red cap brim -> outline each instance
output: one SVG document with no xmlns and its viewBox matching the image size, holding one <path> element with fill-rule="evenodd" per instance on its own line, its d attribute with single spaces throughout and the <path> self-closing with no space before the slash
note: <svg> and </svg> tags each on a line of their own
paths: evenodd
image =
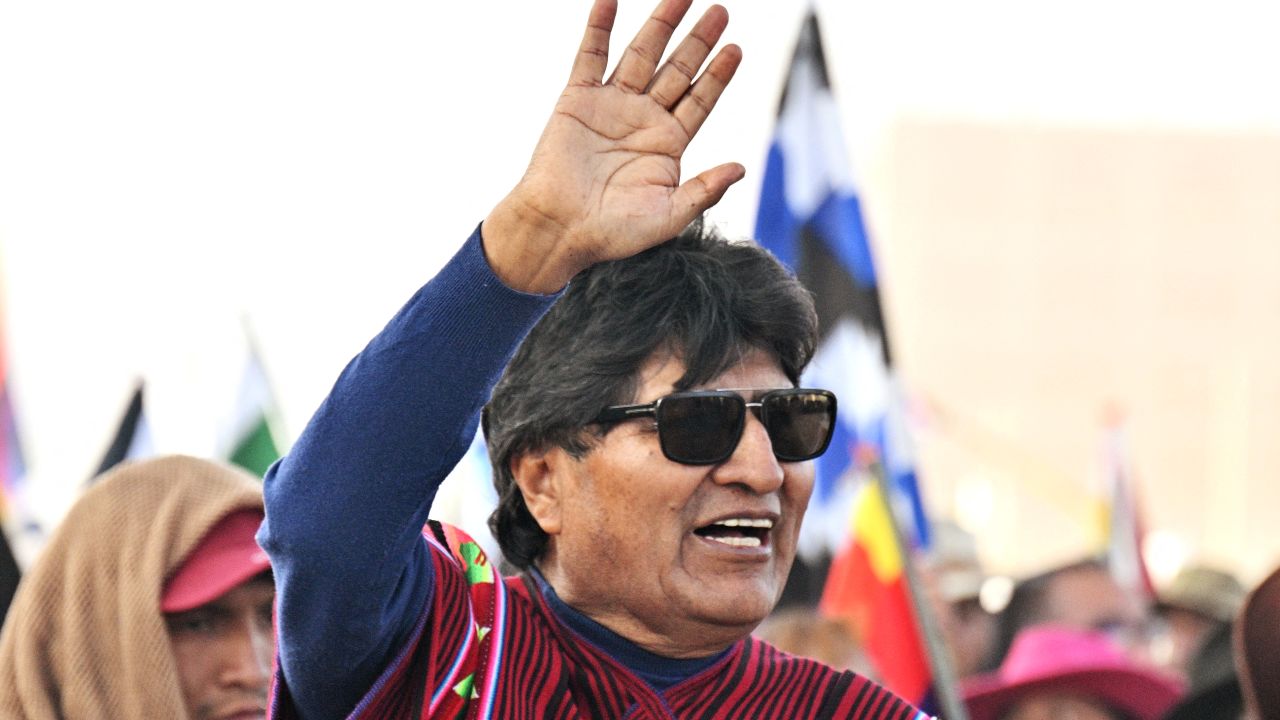
<svg viewBox="0 0 1280 720">
<path fill-rule="evenodd" d="M 161 599 L 161 611 L 165 613 L 184 612 L 213 601 L 244 582 L 270 569 L 268 556 L 256 543 L 255 535 L 264 517 L 261 510 L 238 510 L 228 514 L 214 525 L 166 584 Z"/>
</svg>

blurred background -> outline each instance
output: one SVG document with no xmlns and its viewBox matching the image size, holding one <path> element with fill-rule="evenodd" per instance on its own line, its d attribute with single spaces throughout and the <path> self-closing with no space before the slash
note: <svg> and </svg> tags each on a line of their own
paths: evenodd
<svg viewBox="0 0 1280 720">
<path fill-rule="evenodd" d="M 1017 576 L 1100 549 L 1111 428 L 1120 425 L 1144 523 L 1147 564 L 1159 584 L 1188 562 L 1212 562 L 1254 582 L 1280 560 L 1273 510 L 1280 502 L 1280 241 L 1280 95 L 1271 90 L 1280 52 L 1272 37 L 1280 11 L 1266 2 L 1168 3 L 1151 0 L 1058 2 L 817 1 L 833 89 L 873 248 L 927 508 L 974 533 L 988 570 Z M 0 271 L 5 377 L 24 456 L 23 502 L 45 528 L 53 527 L 100 462 L 139 379 L 154 451 L 217 455 L 245 371 L 250 327 L 278 409 L 276 435 L 284 448 L 299 433 L 345 363 L 452 253 L 520 175 L 568 71 L 589 3 L 223 2 L 46 2 L 0 7 Z M 743 68 L 686 156 L 686 173 L 734 159 L 749 171 L 711 215 L 731 236 L 750 236 L 778 103 L 806 3 L 729 1 L 729 39 L 745 48 Z M 620 10 L 615 48 L 640 24 L 650 4 L 627 1 Z"/>
</svg>

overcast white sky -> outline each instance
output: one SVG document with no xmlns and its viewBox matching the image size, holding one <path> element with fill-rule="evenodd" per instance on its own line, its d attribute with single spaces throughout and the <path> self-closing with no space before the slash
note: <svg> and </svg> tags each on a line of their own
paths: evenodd
<svg viewBox="0 0 1280 720">
<path fill-rule="evenodd" d="M 299 431 L 345 362 L 452 252 L 518 176 L 562 84 L 589 4 L 586 0 L 547 2 L 228 2 L 11 0 L 0 5 L 0 258 L 9 371 L 31 478 L 54 518 L 101 456 L 136 377 L 145 377 L 157 450 L 209 454 L 238 379 L 245 352 L 239 317 L 247 314 L 258 336 L 292 437 Z M 906 117 L 972 118 L 1035 124 L 1280 131 L 1280 100 L 1272 77 L 1280 62 L 1275 3 L 1084 0 L 1057 3 L 1004 0 L 833 0 L 817 3 L 854 167 L 873 167 L 892 121 Z M 729 39 L 744 46 L 745 65 L 687 156 L 687 171 L 738 159 L 749 175 L 713 215 L 734 234 L 749 235 L 777 97 L 805 2 L 730 2 Z M 634 0 L 622 6 L 614 46 L 628 39 L 650 7 Z"/>
</svg>

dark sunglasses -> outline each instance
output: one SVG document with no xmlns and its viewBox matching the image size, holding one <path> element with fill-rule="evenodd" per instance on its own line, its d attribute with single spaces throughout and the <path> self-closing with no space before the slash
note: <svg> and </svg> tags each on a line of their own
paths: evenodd
<svg viewBox="0 0 1280 720">
<path fill-rule="evenodd" d="M 593 421 L 598 424 L 610 424 L 648 416 L 655 418 L 661 449 L 666 457 L 675 462 L 692 465 L 718 464 L 728 459 L 737 447 L 744 429 L 746 411 L 751 408 L 765 428 L 775 455 L 779 460 L 791 462 L 813 459 L 825 451 L 832 437 L 836 414 L 836 396 L 827 390 L 794 388 L 768 391 L 754 401 L 748 402 L 734 390 L 689 391 L 673 393 L 650 403 L 606 407 Z"/>
</svg>

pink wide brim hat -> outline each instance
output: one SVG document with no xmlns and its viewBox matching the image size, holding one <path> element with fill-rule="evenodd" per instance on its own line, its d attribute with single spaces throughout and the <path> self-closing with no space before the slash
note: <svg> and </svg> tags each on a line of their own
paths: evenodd
<svg viewBox="0 0 1280 720">
<path fill-rule="evenodd" d="M 1179 681 L 1152 668 L 1147 668 L 1130 659 L 1104 635 L 1094 632 L 1051 626 L 1040 626 L 1027 629 L 1018 634 L 1005 660 L 995 673 L 975 678 L 965 683 L 962 690 L 972 720 L 996 720 L 1021 699 L 1044 691 L 1098 700 L 1139 720 L 1159 720 L 1183 695 L 1183 686 Z"/>
</svg>

